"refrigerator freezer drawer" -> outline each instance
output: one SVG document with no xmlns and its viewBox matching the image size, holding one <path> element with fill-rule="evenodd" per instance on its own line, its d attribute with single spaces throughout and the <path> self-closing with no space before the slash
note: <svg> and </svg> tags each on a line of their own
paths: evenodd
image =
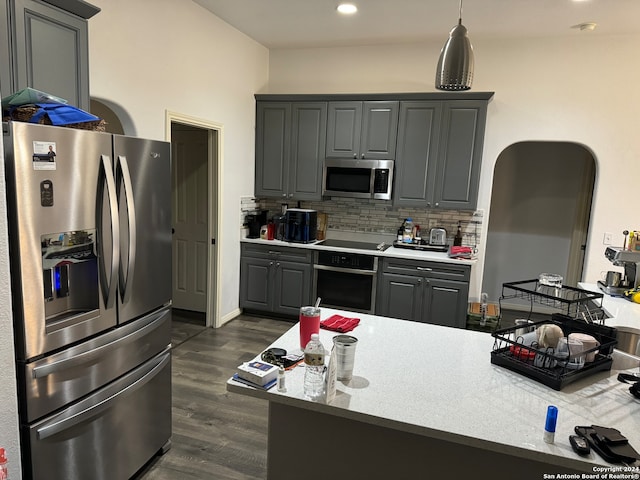
<svg viewBox="0 0 640 480">
<path fill-rule="evenodd" d="M 118 380 L 62 411 L 30 426 L 25 427 L 28 431 L 24 437 L 30 442 L 30 457 L 26 463 L 26 478 L 53 480 L 79 480 L 84 479 L 103 480 L 128 479 L 161 449 L 171 437 L 171 355 L 168 347 L 164 352 Z"/>
<path fill-rule="evenodd" d="M 171 308 L 163 308 L 133 322 L 127 324 L 80 344 L 23 366 L 24 372 L 26 411 L 21 413 L 26 422 L 31 422 L 77 400 L 135 368 L 165 349 L 171 343 Z"/>
</svg>

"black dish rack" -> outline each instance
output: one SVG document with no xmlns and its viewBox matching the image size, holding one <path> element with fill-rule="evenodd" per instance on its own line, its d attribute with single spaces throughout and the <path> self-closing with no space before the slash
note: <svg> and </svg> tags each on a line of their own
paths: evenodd
<svg viewBox="0 0 640 480">
<path fill-rule="evenodd" d="M 535 343 L 530 346 L 523 346 L 522 337 L 516 337 L 516 330 L 523 329 L 522 325 L 501 329 L 491 333 L 495 340 L 491 357 L 491 363 L 514 371 L 554 389 L 558 390 L 575 381 L 598 372 L 611 369 L 612 361 L 611 355 L 617 342 L 616 337 L 616 329 L 575 319 L 567 315 L 559 313 L 553 313 L 550 320 L 538 321 L 525 326 L 534 329 L 541 325 L 550 323 L 558 325 L 566 336 L 572 333 L 583 333 L 591 335 L 601 344 L 597 347 L 582 353 L 597 352 L 594 361 L 585 363 L 583 368 L 575 370 L 567 368 L 567 363 L 556 359 L 551 349 L 538 348 Z"/>
<path fill-rule="evenodd" d="M 532 310 L 534 304 L 550 307 L 572 318 L 584 320 L 589 323 L 597 322 L 602 323 L 605 317 L 601 304 L 604 294 L 564 285 L 557 287 L 550 286 L 540 283 L 537 279 L 502 283 L 502 295 L 499 300 L 502 312 L 502 301 L 510 299 L 522 299 L 529 302 Z M 600 301 L 600 306 L 595 302 Z"/>
</svg>

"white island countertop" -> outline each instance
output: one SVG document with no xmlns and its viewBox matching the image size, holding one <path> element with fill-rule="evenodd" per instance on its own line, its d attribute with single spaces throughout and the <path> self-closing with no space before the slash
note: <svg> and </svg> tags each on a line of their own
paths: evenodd
<svg viewBox="0 0 640 480">
<path fill-rule="evenodd" d="M 593 451 L 588 457 L 580 457 L 571 449 L 568 439 L 576 425 L 596 425 L 618 428 L 629 440 L 630 444 L 640 451 L 640 402 L 629 393 L 628 386 L 617 381 L 617 371 L 600 372 L 570 384 L 559 392 L 502 367 L 491 364 L 490 357 L 494 342 L 493 336 L 486 333 L 322 308 L 322 320 L 334 314 L 360 318 L 361 322 L 350 334 L 358 338 L 353 379 L 349 382 L 338 382 L 336 399 L 329 405 L 306 400 L 303 395 L 304 363 L 286 373 L 286 393 L 278 392 L 275 387 L 267 391 L 247 387 L 230 379 L 226 385 L 229 391 L 264 399 L 281 404 L 433 438 L 566 468 L 592 472 L 595 465 L 611 466 Z M 547 444 L 542 439 L 548 405 L 555 405 L 559 410 L 555 444 Z M 298 348 L 298 328 L 297 324 L 271 345 L 292 351 Z M 330 349 L 336 332 L 321 330 L 320 336 L 325 348 Z"/>
</svg>

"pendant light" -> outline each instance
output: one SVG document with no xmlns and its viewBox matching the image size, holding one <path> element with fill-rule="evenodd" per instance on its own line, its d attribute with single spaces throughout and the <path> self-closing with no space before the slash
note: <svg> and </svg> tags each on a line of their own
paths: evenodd
<svg viewBox="0 0 640 480">
<path fill-rule="evenodd" d="M 460 0 L 458 24 L 451 30 L 447 41 L 441 51 L 437 67 L 436 78 L 435 85 L 437 89 L 455 91 L 469 90 L 472 84 L 474 69 L 474 61 L 473 50 L 469 39 L 467 35 L 467 30 L 462 24 L 462 0 Z"/>
</svg>

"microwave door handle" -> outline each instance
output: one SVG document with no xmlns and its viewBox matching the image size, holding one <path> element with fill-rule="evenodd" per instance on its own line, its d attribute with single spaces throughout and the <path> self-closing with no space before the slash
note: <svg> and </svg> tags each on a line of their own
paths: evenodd
<svg viewBox="0 0 640 480">
<path fill-rule="evenodd" d="M 376 174 L 377 170 L 375 167 L 371 169 L 370 186 L 369 185 L 370 198 L 374 198 L 375 194 L 375 186 Z"/>
<path fill-rule="evenodd" d="M 119 257 L 119 227 L 116 186 L 110 157 L 106 155 L 101 155 L 100 167 L 98 179 L 96 210 L 96 223 L 99 229 L 101 237 L 97 243 L 99 262 L 100 285 L 102 290 L 102 295 L 104 300 L 105 308 L 112 308 L 115 304 L 115 292 L 117 284 Z M 104 197 L 105 185 L 107 193 L 107 199 L 109 207 L 112 247 L 111 270 L 109 277 L 106 274 L 106 266 L 104 263 L 104 238 L 105 232 L 102 231 L 103 219 Z"/>
<path fill-rule="evenodd" d="M 130 300 L 134 273 L 135 272 L 137 235 L 136 228 L 136 218 L 133 191 L 130 173 L 126 156 L 121 155 L 117 156 L 116 169 L 120 176 L 124 187 L 125 204 L 127 209 L 127 219 L 129 236 L 128 243 L 128 260 L 127 271 L 124 273 L 124 268 L 120 268 L 119 282 L 122 302 L 126 303 Z"/>
</svg>

